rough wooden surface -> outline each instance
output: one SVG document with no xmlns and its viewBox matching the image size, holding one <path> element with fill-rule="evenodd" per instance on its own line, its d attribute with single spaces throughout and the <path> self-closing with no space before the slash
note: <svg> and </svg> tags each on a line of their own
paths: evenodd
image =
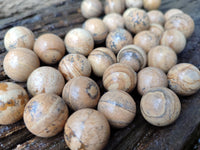
<svg viewBox="0 0 200 150">
<path fill-rule="evenodd" d="M 135 100 L 137 105 L 137 114 L 135 119 L 128 127 L 118 130 L 113 128 L 110 140 L 105 150 L 114 150 L 137 149 L 141 150 L 146 149 L 152 149 L 157 150 L 168 149 L 173 150 L 190 149 L 196 140 L 200 135 L 200 91 L 194 95 L 187 97 L 180 97 L 182 104 L 182 110 L 179 119 L 172 125 L 165 127 L 155 127 L 147 123 L 142 117 L 139 110 L 139 102 L 141 97 L 140 97 L 135 90 L 131 94 Z M 57 33 L 62 39 L 71 28 L 80 26 L 84 20 L 80 13 L 80 0 L 72 0 L 57 4 L 37 12 L 29 12 L 12 17 L 0 20 L 0 81 L 13 81 L 8 79 L 3 70 L 2 63 L 4 57 L 6 53 L 3 44 L 3 37 L 8 29 L 13 26 L 20 25 L 28 27 L 35 33 L 36 37 L 42 33 L 49 32 Z M 13 125 L 5 126 L 0 126 L 0 149 L 9 149 L 13 148 L 20 149 L 67 149 L 63 136 L 63 132 L 51 138 L 39 138 L 34 136 L 26 129 L 22 120 Z M 164 0 L 160 9 L 164 12 L 170 8 L 179 8 L 190 15 L 191 15 L 195 22 L 195 32 L 189 40 L 188 38 L 187 46 L 184 50 L 178 57 L 180 62 L 188 62 L 193 64 L 200 68 L 200 18 L 199 14 L 200 6 L 200 0 L 190 0 L 180 1 Z M 98 78 L 97 82 L 101 88 L 101 92 L 103 93 L 101 78 Z M 21 85 L 26 86 L 23 82 Z"/>
<path fill-rule="evenodd" d="M 0 18 L 4 18 L 14 16 L 19 15 L 25 12 L 31 12 L 46 8 L 47 7 L 53 5 L 51 4 L 55 4 L 60 3 L 65 1 L 63 0 L 31 0 L 14 0 L 16 1 L 10 0 L 0 0 Z"/>
</svg>

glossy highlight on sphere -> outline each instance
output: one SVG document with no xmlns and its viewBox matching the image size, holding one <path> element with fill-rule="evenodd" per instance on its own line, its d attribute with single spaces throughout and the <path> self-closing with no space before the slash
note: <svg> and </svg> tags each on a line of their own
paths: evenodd
<svg viewBox="0 0 200 150">
<path fill-rule="evenodd" d="M 171 9 L 170 9 L 167 11 L 166 12 L 164 16 L 165 16 L 165 20 L 167 20 L 174 15 L 181 13 L 183 13 L 183 11 L 179 9 L 173 8 Z"/>
<path fill-rule="evenodd" d="M 151 25 L 153 22 L 154 24 L 158 24 L 163 25 L 165 22 L 165 18 L 162 12 L 158 10 L 154 10 L 150 11 L 147 13 L 149 17 Z"/>
<path fill-rule="evenodd" d="M 22 48 L 33 49 L 34 41 L 35 41 L 35 37 L 32 31 L 29 29 L 23 26 L 17 26 L 15 27 L 14 27 L 8 30 L 6 34 L 5 33 L 4 41 L 4 45 L 7 50 L 7 51 L 17 48 L 21 47 Z"/>
<path fill-rule="evenodd" d="M 35 53 L 31 50 L 24 48 L 17 48 L 10 51 L 8 52 L 5 57 L 3 63 L 3 67 L 6 74 L 12 79 L 19 82 L 25 82 L 28 78 L 28 77 L 31 73 L 34 70 L 40 66 L 40 62 L 39 59 Z"/>
<path fill-rule="evenodd" d="M 189 38 L 192 34 L 194 32 L 195 26 L 193 19 L 188 15 L 183 13 L 180 13 L 176 14 L 171 17 L 166 21 L 165 26 L 165 30 L 173 29 L 177 29 L 182 32 L 185 36 L 187 38 Z"/>
<path fill-rule="evenodd" d="M 91 18 L 87 20 L 86 20 L 82 27 L 84 27 L 82 28 L 90 32 L 93 37 L 95 43 L 98 44 L 102 43 L 104 42 L 106 38 L 108 33 L 108 29 L 107 27 L 101 19 L 97 18 Z"/>
<path fill-rule="evenodd" d="M 171 89 L 176 93 L 179 95 L 186 96 L 192 95 L 193 94 L 197 92 L 200 88 L 200 73 L 199 69 L 195 66 L 191 64 L 187 63 L 181 63 L 174 66 L 174 67 L 170 69 L 167 75 L 170 89 Z"/>
<path fill-rule="evenodd" d="M 178 57 L 177 59 L 177 57 L 176 53 L 169 47 L 161 45 L 162 46 L 157 46 L 151 49 L 148 54 L 148 66 L 155 67 L 156 67 L 162 70 L 167 73 L 169 70 L 170 69 L 175 65 L 176 65 Z"/>
<path fill-rule="evenodd" d="M 129 8 L 141 8 L 143 5 L 143 0 L 125 0 L 126 7 Z"/>
<path fill-rule="evenodd" d="M 68 147 L 73 150 L 81 149 L 90 150 L 101 150 L 105 147 L 108 142 L 110 134 L 110 128 L 109 124 L 107 120 L 102 113 L 93 109 L 92 109 L 86 108 L 88 109 L 82 109 L 77 111 L 70 116 L 65 125 L 64 131 L 64 135 L 65 141 Z"/>
<path fill-rule="evenodd" d="M 0 85 L 0 125 L 7 125 L 12 124 L 20 120 L 23 116 L 24 108 L 29 99 L 28 95 L 24 88 L 15 83 L 9 82 L 1 82 Z"/>
<path fill-rule="evenodd" d="M 49 64 L 54 64 L 56 63 L 64 56 L 65 52 L 65 48 L 64 41 L 58 36 L 54 34 L 50 33 L 47 33 L 40 36 L 39 36 L 34 45 L 34 51 L 44 63 Z"/>
<path fill-rule="evenodd" d="M 159 8 L 161 4 L 161 1 L 163 0 L 143 0 L 143 5 L 145 9 L 150 10 L 154 10 Z"/>
<path fill-rule="evenodd" d="M 84 17 L 87 18 L 97 17 L 100 16 L 103 11 L 103 7 L 101 2 L 98 0 L 83 0 L 81 4 L 81 12 Z"/>
<path fill-rule="evenodd" d="M 183 33 L 176 29 L 170 29 L 168 30 L 167 30 L 164 32 L 160 41 L 160 44 L 163 45 L 170 47 L 172 49 L 177 53 L 181 53 L 184 49 L 186 45 L 186 39 Z"/>
<path fill-rule="evenodd" d="M 136 105 L 134 99 L 127 93 L 123 91 L 119 90 L 113 90 L 105 93 L 100 99 L 98 105 L 98 111 L 99 111 L 104 114 L 104 115 L 108 120 L 111 126 L 118 128 L 123 128 L 127 126 L 132 122 L 136 114 Z"/>
<path fill-rule="evenodd" d="M 125 8 L 125 1 L 123 0 L 105 0 L 105 4 L 104 9 L 105 14 L 114 13 L 119 13 L 120 14 L 124 12 Z"/>
<path fill-rule="evenodd" d="M 66 34 L 64 41 L 68 52 L 68 53 L 77 54 L 81 54 L 85 56 L 86 56 L 93 50 L 94 46 L 94 41 L 92 36 L 89 32 L 89 31 L 79 28 L 75 28 L 71 30 Z"/>
<path fill-rule="evenodd" d="M 112 13 L 105 15 L 105 17 L 103 19 L 104 24 L 106 25 L 110 32 L 116 30 L 118 28 L 124 28 L 124 19 L 120 14 L 116 13 Z"/>
<path fill-rule="evenodd" d="M 158 88 L 153 88 L 148 91 L 142 98 L 140 104 L 140 109 L 142 114 L 146 121 L 147 121 L 153 125 L 158 126 L 166 126 L 172 124 L 179 116 L 181 109 L 181 105 L 180 101 L 178 97 L 174 92 L 167 88 L 161 87 L 156 87 Z"/>
<path fill-rule="evenodd" d="M 97 104 L 99 100 L 100 95 L 100 91 L 99 87 L 96 83 L 96 82 L 89 78 L 87 77 L 82 76 L 74 78 L 67 82 L 63 90 L 62 96 L 65 101 L 69 107 L 76 111 L 77 110 L 85 108 L 94 108 Z"/>
<path fill-rule="evenodd" d="M 142 48 L 147 54 L 150 50 L 150 49 L 158 45 L 159 45 L 159 40 L 157 36 L 153 33 L 149 31 L 143 31 L 135 35 L 134 40 L 133 38 L 133 43 L 138 46 Z"/>
</svg>

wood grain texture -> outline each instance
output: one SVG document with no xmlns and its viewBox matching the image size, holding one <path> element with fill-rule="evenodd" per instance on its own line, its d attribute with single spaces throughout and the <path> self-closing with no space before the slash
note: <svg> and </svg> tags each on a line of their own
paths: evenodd
<svg viewBox="0 0 200 150">
<path fill-rule="evenodd" d="M 53 5 L 47 9 L 39 10 L 41 11 L 26 12 L 20 15 L 11 17 L 9 18 L 1 19 L 0 22 L 0 53 L 6 52 L 3 44 L 3 40 L 4 36 L 8 29 L 12 28 L 11 27 L 19 25 L 27 27 L 33 31 L 36 37 L 43 33 L 50 32 L 55 33 L 59 36 L 63 38 L 68 31 L 73 28 L 78 26 L 79 28 L 84 20 L 83 16 L 80 13 L 80 0 L 71 0 L 55 5 Z"/>
<path fill-rule="evenodd" d="M 113 150 L 136 149 L 141 150 L 145 148 L 147 149 L 174 149 L 178 150 L 183 149 L 190 149 L 193 144 L 200 135 L 200 103 L 199 99 L 200 95 L 200 91 L 194 95 L 187 97 L 180 97 L 182 105 L 182 110 L 180 116 L 176 122 L 169 126 L 161 128 L 155 127 L 147 123 L 142 117 L 138 109 L 135 120 L 128 127 L 120 130 L 114 129 L 111 130 L 111 137 L 105 150 Z M 55 33 L 63 39 L 66 33 L 71 29 L 75 27 L 80 27 L 85 19 L 81 16 L 79 9 L 81 0 L 66 0 L 65 2 L 50 6 L 51 7 L 37 11 L 25 12 L 9 18 L 1 19 L 0 24 L 0 81 L 9 81 L 13 82 L 13 80 L 9 79 L 5 74 L 2 67 L 2 62 L 5 55 L 5 49 L 3 45 L 3 38 L 7 30 L 12 27 L 18 25 L 22 25 L 31 29 L 37 38 L 41 33 L 51 32 Z M 18 149 L 66 149 L 66 145 L 63 136 L 63 132 L 51 138 L 38 138 L 31 134 L 26 128 L 22 120 L 19 122 L 9 126 L 0 126 L 0 149 L 9 149 L 18 147 Z M 200 48 L 200 16 L 198 15 L 200 7 L 200 0 L 187 0 L 181 1 L 163 0 L 160 10 L 164 12 L 171 8 L 178 8 L 187 13 L 193 18 L 196 26 L 193 35 L 187 40 L 187 44 L 183 52 L 178 55 L 178 62 L 185 62 L 194 64 L 200 70 Z M 139 106 L 140 97 L 135 90 L 131 94 L 136 102 L 136 105 Z M 95 78 L 101 89 L 102 93 L 104 92 L 100 78 Z M 26 86 L 23 82 L 21 85 L 24 87 Z M 92 76 L 93 80 L 94 76 Z"/>
<path fill-rule="evenodd" d="M 14 1 L 10 0 L 0 0 L 0 18 L 11 17 L 11 16 L 23 14 L 25 12 L 30 12 L 42 9 L 52 5 L 53 4 L 55 4 L 63 2 L 65 0 L 41 0 L 37 0 L 31 1 L 33 0 L 25 0 L 27 1 L 21 0 Z"/>
<path fill-rule="evenodd" d="M 62 132 L 60 133 L 59 134 L 55 136 L 50 138 L 46 138 L 34 137 L 21 144 L 18 144 L 16 148 L 14 149 L 17 150 L 33 150 L 38 149 L 42 150 L 46 149 L 53 150 L 60 149 L 58 150 L 67 149 L 67 147 L 64 140 L 63 136 L 63 132 Z"/>
</svg>

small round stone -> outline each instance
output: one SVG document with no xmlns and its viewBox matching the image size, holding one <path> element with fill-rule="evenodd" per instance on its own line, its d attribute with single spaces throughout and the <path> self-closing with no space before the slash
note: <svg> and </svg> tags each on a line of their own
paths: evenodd
<svg viewBox="0 0 200 150">
<path fill-rule="evenodd" d="M 34 70 L 40 66 L 40 62 L 38 57 L 37 56 L 33 51 L 26 48 L 17 48 L 10 51 L 8 52 L 5 57 L 3 63 L 3 67 L 6 74 L 12 79 L 19 82 L 25 82 L 28 78 L 28 77 L 31 73 Z"/>
<path fill-rule="evenodd" d="M 62 39 L 56 35 L 51 33 L 47 33 L 40 36 L 39 36 L 34 45 L 34 51 L 44 63 L 49 64 L 49 65 L 57 63 L 64 55 L 65 53 L 65 47 L 64 43 Z"/>
<path fill-rule="evenodd" d="M 105 71 L 103 75 L 103 83 L 104 87 L 108 90 L 116 90 L 114 89 L 122 90 L 127 92 L 131 92 L 135 87 L 137 82 L 137 76 L 135 72 L 131 67 L 124 64 L 118 63 L 117 63 L 108 67 Z"/>
<path fill-rule="evenodd" d="M 101 19 L 97 18 L 93 18 L 86 20 L 86 21 L 83 25 L 83 29 L 84 29 L 90 32 L 93 37 L 95 43 L 98 44 L 99 44 L 104 42 L 106 38 L 108 33 L 108 29 L 107 27 Z"/>
<path fill-rule="evenodd" d="M 144 10 L 137 8 L 130 8 L 125 11 L 123 16 L 125 21 L 125 25 L 127 29 L 133 33 L 138 33 L 144 30 L 148 30 L 150 26 L 150 22 L 149 18 L 147 14 Z"/>
<path fill-rule="evenodd" d="M 17 26 L 15 27 L 11 27 L 13 28 L 9 29 L 5 35 L 4 40 L 4 45 L 7 51 L 17 48 L 21 47 L 22 48 L 32 49 L 30 50 L 34 49 L 33 48 L 35 37 L 32 31 L 29 29 L 25 27 L 21 26 Z"/>
<path fill-rule="evenodd" d="M 100 47 L 95 49 L 89 54 L 88 59 L 90 63 L 94 74 L 99 77 L 102 77 L 105 70 L 111 65 L 115 63 L 116 63 L 116 57 L 114 53 L 109 49 L 104 47 Z"/>
<path fill-rule="evenodd" d="M 23 116 L 24 108 L 29 99 L 28 95 L 24 88 L 14 83 L 10 82 L 1 82 L 0 85 L 0 125 L 7 125 L 12 124 L 20 120 Z"/>
<path fill-rule="evenodd" d="M 137 89 L 140 94 L 140 95 L 144 95 L 147 92 L 152 88 L 157 87 L 167 87 L 168 85 L 167 77 L 165 73 L 160 69 L 153 67 L 147 67 L 143 69 L 138 73 L 138 78 Z"/>
<path fill-rule="evenodd" d="M 138 8 L 134 8 L 130 7 L 131 8 L 128 8 L 124 11 L 123 16 L 124 20 L 128 17 L 129 13 L 135 10 L 135 9 L 139 9 Z"/>
<path fill-rule="evenodd" d="M 148 66 L 155 67 L 162 69 L 163 71 L 167 73 L 169 69 L 171 69 L 175 64 L 176 66 L 177 60 L 177 56 L 175 52 L 170 48 L 166 46 L 157 46 L 153 48 L 149 51 L 148 56 Z"/>
<path fill-rule="evenodd" d="M 159 87 L 157 88 L 153 88 L 148 91 L 142 98 L 140 104 L 140 106 L 141 112 L 146 121 L 147 121 L 151 124 L 157 126 L 166 126 L 172 124 L 179 116 L 181 109 L 181 105 L 180 101 L 178 97 L 174 92 L 169 89 L 163 87 Z"/>
<path fill-rule="evenodd" d="M 163 45 L 170 47 L 172 49 L 177 53 L 181 53 L 184 49 L 186 45 L 186 39 L 182 32 L 178 31 L 180 30 L 174 29 L 171 29 L 167 30 L 164 32 L 162 37 L 160 41 L 160 44 Z"/>
<path fill-rule="evenodd" d="M 170 9 L 166 12 L 164 16 L 165 18 L 165 20 L 167 20 L 174 15 L 181 13 L 183 13 L 183 11 L 179 9 L 173 8 L 171 9 Z"/>
<path fill-rule="evenodd" d="M 117 62 L 128 65 L 135 71 L 137 72 L 138 71 L 146 66 L 147 61 L 147 57 L 145 51 L 141 48 L 135 45 L 128 45 L 124 47 L 119 51 L 119 52 L 117 56 Z"/>
<path fill-rule="evenodd" d="M 116 13 L 110 13 L 112 14 L 107 14 L 103 19 L 104 24 L 106 25 L 110 32 L 116 30 L 118 28 L 124 28 L 124 20 L 122 16 L 120 14 Z"/>
<path fill-rule="evenodd" d="M 101 15 L 103 11 L 103 7 L 101 1 L 97 0 L 84 0 L 83 2 L 82 0 L 81 7 L 81 12 L 84 17 L 87 18 L 97 17 Z"/>
<path fill-rule="evenodd" d="M 38 68 L 31 73 L 27 81 L 27 88 L 29 92 L 32 96 L 34 96 L 38 94 L 45 93 L 53 93 L 59 95 L 61 94 L 65 83 L 65 81 L 61 73 L 56 69 L 52 67 L 44 66 Z"/>
<path fill-rule="evenodd" d="M 158 44 L 159 46 L 159 40 L 157 36 L 153 33 L 149 31 L 143 31 L 135 35 L 134 40 L 133 38 L 133 43 L 136 45 L 140 47 L 144 50 L 145 50 L 145 51 L 147 54 L 150 50 L 151 49 L 157 46 Z"/>
<path fill-rule="evenodd" d="M 159 24 L 163 26 L 164 22 L 165 22 L 165 18 L 162 12 L 158 10 L 152 10 L 147 13 L 149 17 L 151 25 L 152 24 Z"/>
<path fill-rule="evenodd" d="M 143 0 L 143 5 L 145 9 L 150 10 L 154 10 L 159 8 L 161 4 L 161 0 Z"/>
<path fill-rule="evenodd" d="M 136 114 L 136 105 L 134 99 L 127 93 L 123 91 L 119 90 L 113 90 L 105 93 L 100 99 L 98 105 L 98 111 L 99 111 L 104 114 L 104 115 L 107 119 L 109 122 L 111 126 L 118 128 L 123 128 L 129 125 L 133 120 Z"/>
<path fill-rule="evenodd" d="M 159 40 L 160 40 L 164 32 L 164 30 L 163 26 L 162 26 L 159 24 L 151 24 L 149 30 L 150 31 L 156 35 Z"/>
<path fill-rule="evenodd" d="M 195 66 L 191 64 L 187 63 L 181 63 L 174 66 L 174 67 L 169 70 L 168 75 L 167 74 L 170 89 L 171 89 L 176 93 L 183 96 L 188 96 L 193 94 L 197 92 L 200 88 L 200 73 L 199 69 Z"/>
<path fill-rule="evenodd" d="M 104 9 L 105 14 L 113 13 L 117 13 L 120 14 L 124 12 L 125 8 L 125 0 L 105 0 L 105 4 Z"/>
<path fill-rule="evenodd" d="M 29 131 L 35 135 L 41 137 L 51 137 L 62 131 L 64 127 L 66 121 L 68 117 L 68 108 L 63 99 L 58 96 L 54 94 L 50 94 L 44 93 L 46 94 L 41 94 L 37 95 L 30 100 L 27 104 L 25 108 L 23 118 L 26 126 Z"/>
<path fill-rule="evenodd" d="M 143 0 L 125 0 L 126 7 L 129 8 L 141 8 L 143 5 Z"/>
<path fill-rule="evenodd" d="M 77 54 L 81 54 L 86 56 L 90 54 L 89 53 L 93 50 L 94 46 L 94 41 L 92 36 L 89 31 L 88 31 L 80 28 L 77 28 L 70 30 L 66 35 L 64 40 L 68 53 Z"/>
<path fill-rule="evenodd" d="M 63 91 L 62 96 L 65 101 L 69 107 L 76 111 L 80 109 L 87 108 L 95 108 L 99 100 L 100 94 L 100 90 L 96 82 L 89 78 L 87 77 L 81 76 L 79 77 L 74 78 L 68 82 L 67 83 L 64 88 Z"/>
<path fill-rule="evenodd" d="M 85 76 L 89 77 L 91 73 L 91 66 L 87 58 L 84 56 L 80 54 L 69 54 L 67 55 L 63 58 L 62 59 L 59 64 L 59 70 L 65 78 L 67 80 L 69 80 L 75 77 L 81 76 Z"/>
<path fill-rule="evenodd" d="M 178 13 L 180 14 L 176 14 L 171 17 L 166 21 L 165 26 L 165 30 L 173 29 L 177 29 L 182 32 L 185 36 L 187 38 L 189 38 L 192 34 L 194 31 L 195 25 L 193 20 L 189 15 L 182 13 Z"/>
<path fill-rule="evenodd" d="M 86 108 L 88 109 L 82 109 L 77 111 L 70 116 L 65 125 L 64 134 L 65 141 L 68 147 L 73 150 L 83 149 L 90 150 L 101 150 L 105 147 L 108 142 L 110 134 L 110 128 L 109 124 L 107 120 L 102 113 L 93 109 Z"/>
<path fill-rule="evenodd" d="M 110 49 L 116 54 L 118 53 L 120 49 L 121 49 L 126 45 L 132 44 L 133 41 L 132 36 L 128 31 L 124 29 L 119 28 L 109 33 L 106 40 L 106 47 L 108 47 Z"/>
</svg>

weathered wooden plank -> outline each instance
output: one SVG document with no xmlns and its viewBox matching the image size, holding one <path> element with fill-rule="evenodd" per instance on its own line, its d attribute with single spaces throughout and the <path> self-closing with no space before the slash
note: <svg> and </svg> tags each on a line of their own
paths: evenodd
<svg viewBox="0 0 200 150">
<path fill-rule="evenodd" d="M 43 138 L 35 137 L 27 141 L 22 144 L 16 145 L 18 146 L 14 149 L 17 150 L 28 150 L 26 149 L 32 150 L 37 150 L 35 149 L 43 150 L 47 150 L 45 149 L 52 150 L 62 150 L 67 149 L 67 147 L 64 140 L 63 135 L 64 134 L 62 131 L 61 133 L 53 137 L 49 138 Z"/>
<path fill-rule="evenodd" d="M 12 147 L 16 147 L 17 144 L 24 142 L 34 137 L 34 135 L 30 133 L 26 127 L 25 126 L 23 120 L 20 121 L 14 124 L 6 126 L 0 126 L 0 149 L 4 150 L 14 148 Z"/>
<path fill-rule="evenodd" d="M 7 77 L 4 71 L 3 66 L 3 60 L 6 54 L 7 53 L 2 53 L 0 56 L 0 81 L 5 80 Z"/>
<path fill-rule="evenodd" d="M 61 3 L 65 0 L 41 0 L 33 0 L 35 1 L 29 0 L 25 0 L 27 1 L 21 0 L 14 1 L 12 0 L 0 0 L 0 18 L 5 18 L 7 17 L 19 15 L 25 12 L 30 12 L 35 11 L 51 6 L 53 4 Z"/>
<path fill-rule="evenodd" d="M 67 1 L 61 5 L 54 5 L 48 8 L 49 9 L 44 9 L 37 12 L 29 12 L 21 15 L 17 17 L 13 17 L 5 19 L 1 19 L 0 22 L 0 53 L 6 52 L 3 44 L 3 40 L 4 36 L 8 29 L 9 29 L 13 26 L 19 26 L 17 25 L 25 26 L 32 30 L 37 38 L 42 33 L 50 32 L 55 33 L 61 37 L 63 38 L 68 31 L 73 27 L 75 27 L 80 26 L 85 19 L 84 19 L 80 13 L 80 0 L 76 0 L 72 1 Z"/>
<path fill-rule="evenodd" d="M 14 133 L 15 132 L 16 132 L 22 129 L 26 128 L 23 121 L 22 120 L 12 125 L 2 126 L 0 126 L 0 139 L 4 138 Z"/>
</svg>

